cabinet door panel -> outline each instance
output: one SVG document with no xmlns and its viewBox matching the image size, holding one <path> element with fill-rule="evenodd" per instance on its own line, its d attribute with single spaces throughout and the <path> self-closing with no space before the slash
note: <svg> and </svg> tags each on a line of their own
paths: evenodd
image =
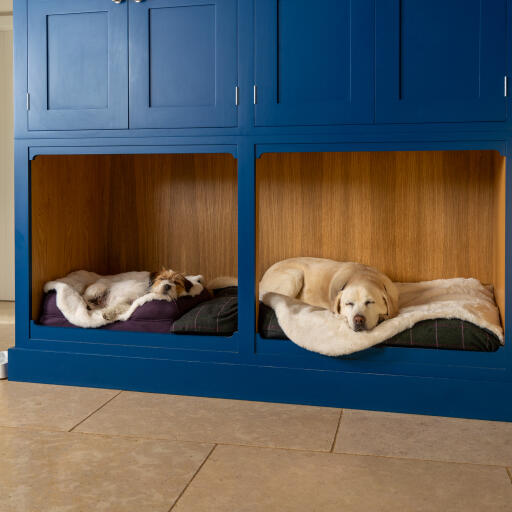
<svg viewBox="0 0 512 512">
<path fill-rule="evenodd" d="M 219 127 L 236 126 L 237 116 L 235 101 L 235 88 L 237 84 L 237 39 L 236 0 L 153 0 L 130 5 L 130 126 L 136 128 L 154 128 Z"/>
<path fill-rule="evenodd" d="M 378 122 L 453 122 L 476 121 L 504 121 L 506 116 L 506 104 L 504 96 L 504 78 L 506 71 L 506 0 L 379 0 L 376 4 L 376 118 Z"/>
<path fill-rule="evenodd" d="M 29 17 L 28 54 L 30 103 L 29 116 L 29 130 L 59 130 L 127 128 L 128 103 L 127 10 L 126 4 L 115 4 L 108 0 L 29 0 Z"/>
<path fill-rule="evenodd" d="M 373 118 L 373 23 L 372 1 L 368 0 L 286 0 L 257 0 L 255 8 L 255 81 L 257 87 L 257 103 L 255 107 L 256 125 L 312 125 L 372 122 Z"/>
</svg>

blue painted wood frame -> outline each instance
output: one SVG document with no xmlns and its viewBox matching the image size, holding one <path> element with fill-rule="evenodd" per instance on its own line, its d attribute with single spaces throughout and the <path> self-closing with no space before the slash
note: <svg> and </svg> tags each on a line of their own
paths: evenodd
<svg viewBox="0 0 512 512">
<path fill-rule="evenodd" d="M 417 377 L 351 372 L 339 372 L 263 365 L 222 363 L 148 358 L 63 352 L 17 348 L 10 350 L 10 376 L 13 380 L 176 394 L 303 404 L 446 416 L 512 421 L 512 384 L 496 381 Z"/>
<path fill-rule="evenodd" d="M 376 8 L 376 122 L 383 123 L 461 122 L 488 121 L 505 121 L 507 112 L 504 91 L 504 78 L 507 73 L 507 0 L 433 0 L 426 2 L 415 0 L 377 0 Z"/>
<path fill-rule="evenodd" d="M 162 336 L 146 333 L 114 333 L 100 330 L 62 329 L 43 327 L 30 321 L 31 288 L 30 284 L 31 264 L 30 235 L 30 162 L 39 155 L 66 154 L 126 154 L 205 153 L 229 153 L 237 158 L 237 146 L 232 144 L 159 145 L 81 146 L 49 146 L 31 145 L 24 141 L 16 141 L 16 281 L 18 299 L 16 303 L 16 324 L 18 345 L 23 346 L 36 340 L 88 343 L 94 343 L 106 345 L 122 345 L 168 349 L 178 349 L 186 351 L 238 352 L 240 341 L 248 342 L 254 335 L 254 314 L 246 305 L 249 294 L 248 290 L 254 290 L 254 282 L 248 269 L 254 256 L 253 246 L 247 242 L 247 230 L 244 223 L 239 223 L 239 253 L 238 257 L 246 277 L 241 279 L 240 293 L 245 295 L 246 299 L 238 300 L 242 304 L 237 333 L 230 337 L 169 335 Z M 241 212 L 250 207 L 251 196 L 253 189 L 250 179 L 243 179 L 238 189 Z"/>
<path fill-rule="evenodd" d="M 256 336 L 256 349 L 259 355 L 263 356 L 260 364 L 283 365 L 324 370 L 359 371 L 371 373 L 418 375 L 448 378 L 457 377 L 474 380 L 483 379 L 512 381 L 512 330 L 505 328 L 505 345 L 495 353 L 467 352 L 452 350 L 432 350 L 426 349 L 416 350 L 398 347 L 375 347 L 353 355 L 334 359 L 309 352 L 286 340 L 269 340 Z M 386 143 L 290 144 L 260 144 L 256 146 L 256 159 L 265 153 L 290 152 L 382 151 L 458 150 L 495 150 L 507 157 L 506 180 L 506 198 L 512 197 L 512 168 L 510 156 L 510 147 L 505 141 L 477 140 L 473 141 L 390 142 Z M 512 312 L 512 301 L 508 300 L 512 281 L 512 223 L 507 220 L 512 218 L 512 201 L 507 200 L 506 223 L 506 292 L 507 296 L 505 316 L 509 319 Z"/>
<path fill-rule="evenodd" d="M 129 31 L 130 87 L 130 128 L 166 128 L 233 127 L 237 125 L 237 106 L 235 102 L 235 88 L 238 84 L 237 67 L 237 0 L 151 0 L 150 2 L 130 3 Z"/>
<path fill-rule="evenodd" d="M 28 7 L 28 91 L 30 95 L 28 117 L 29 130 L 119 129 L 128 127 L 128 87 L 127 3 L 118 4 L 104 0 L 75 0 L 71 2 L 64 0 L 29 0 Z"/>
<path fill-rule="evenodd" d="M 255 7 L 255 84 L 257 88 L 255 111 L 255 122 L 259 126 L 300 125 L 320 125 L 373 122 L 373 64 L 374 54 L 373 31 L 374 16 L 372 0 L 322 0 L 314 2 L 307 0 L 256 0 Z"/>
<path fill-rule="evenodd" d="M 255 338 L 254 287 L 255 281 L 255 158 L 266 152 L 293 151 L 332 151 L 494 149 L 510 157 L 509 148 L 504 140 L 471 140 L 370 143 L 338 142 L 305 144 L 306 137 L 288 137 L 288 142 L 269 144 L 274 138 L 207 138 L 200 140 L 193 138 L 173 139 L 174 145 L 158 145 L 163 139 L 138 139 L 135 144 L 121 138 L 115 147 L 107 140 L 88 140 L 16 141 L 16 267 L 17 319 L 16 348 L 11 351 L 11 379 L 189 394 L 330 405 L 458 416 L 512 420 L 511 403 L 503 400 L 512 389 L 512 375 L 510 330 L 506 330 L 506 345 L 495 354 L 396 348 L 377 348 L 342 358 L 329 358 L 308 352 L 286 341 Z M 240 307 L 239 330 L 232 338 L 186 337 L 42 327 L 30 322 L 30 193 L 29 182 L 30 160 L 40 154 L 125 153 L 164 153 L 168 152 L 230 152 L 239 158 L 239 297 Z M 507 291 L 512 278 L 512 226 L 507 221 Z M 507 197 L 512 196 L 512 179 L 507 179 Z M 507 219 L 512 218 L 512 201 L 507 201 Z M 506 301 L 506 316 L 512 315 L 512 301 Z M 350 393 L 342 393 L 341 389 L 351 389 Z M 510 163 L 506 173 L 510 177 Z"/>
</svg>

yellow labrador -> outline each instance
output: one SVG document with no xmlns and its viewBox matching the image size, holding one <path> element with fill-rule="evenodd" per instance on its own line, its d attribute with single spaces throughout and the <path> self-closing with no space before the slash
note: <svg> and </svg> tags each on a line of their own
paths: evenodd
<svg viewBox="0 0 512 512">
<path fill-rule="evenodd" d="M 309 304 L 328 309 L 346 318 L 349 325 L 354 331 L 371 330 L 381 321 L 395 316 L 398 312 L 398 292 L 396 287 L 388 277 L 372 267 L 352 262 L 339 262 L 327 259 L 304 257 L 283 260 L 272 265 L 265 273 L 260 283 L 260 295 L 269 292 L 274 292 L 298 299 Z"/>
</svg>

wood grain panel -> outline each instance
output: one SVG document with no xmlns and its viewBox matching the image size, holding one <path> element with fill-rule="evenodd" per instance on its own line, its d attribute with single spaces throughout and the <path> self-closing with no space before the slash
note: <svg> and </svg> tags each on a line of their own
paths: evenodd
<svg viewBox="0 0 512 512">
<path fill-rule="evenodd" d="M 495 223 L 494 230 L 494 270 L 493 281 L 496 301 L 500 309 L 503 325 L 505 325 L 505 316 L 504 318 L 506 296 L 505 291 L 505 280 L 506 228 L 506 159 L 497 153 L 495 153 L 495 186 L 494 191 L 495 195 L 494 202 L 495 207 L 494 212 Z"/>
<path fill-rule="evenodd" d="M 104 274 L 136 270 L 157 270 L 163 266 L 181 270 L 192 274 L 201 273 L 210 278 L 220 275 L 237 275 L 237 173 L 236 160 L 230 155 L 146 155 L 40 156 L 32 164 L 32 294 L 33 318 L 38 316 L 43 284 L 47 281 L 81 268 Z"/>
<path fill-rule="evenodd" d="M 455 277 L 475 277 L 486 283 L 496 283 L 500 307 L 504 293 L 504 159 L 492 152 L 478 151 L 444 151 L 438 152 L 288 153 L 263 155 L 257 162 L 258 219 L 257 260 L 258 278 L 272 263 L 288 257 L 311 256 L 330 258 L 341 261 L 356 261 L 375 266 L 397 281 L 413 281 Z"/>
</svg>

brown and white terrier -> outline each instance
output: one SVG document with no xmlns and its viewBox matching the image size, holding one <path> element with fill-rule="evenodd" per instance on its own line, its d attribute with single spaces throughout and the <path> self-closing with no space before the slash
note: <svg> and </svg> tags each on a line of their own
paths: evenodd
<svg viewBox="0 0 512 512">
<path fill-rule="evenodd" d="M 175 300 L 180 297 L 189 293 L 194 285 L 184 274 L 175 271 L 171 269 L 167 269 L 163 268 L 162 271 L 150 273 L 149 284 L 149 291 L 161 295 L 169 296 L 171 300 Z"/>
<path fill-rule="evenodd" d="M 148 294 L 155 294 L 168 301 L 174 301 L 183 296 L 188 295 L 194 296 L 200 294 L 204 288 L 204 279 L 202 275 L 188 276 L 170 269 L 164 268 L 160 271 L 151 273 L 147 272 L 129 272 L 112 276 L 105 276 L 89 286 L 84 292 L 83 297 L 89 310 L 101 309 L 103 318 L 109 321 L 115 321 L 129 310 L 134 301 Z"/>
</svg>

